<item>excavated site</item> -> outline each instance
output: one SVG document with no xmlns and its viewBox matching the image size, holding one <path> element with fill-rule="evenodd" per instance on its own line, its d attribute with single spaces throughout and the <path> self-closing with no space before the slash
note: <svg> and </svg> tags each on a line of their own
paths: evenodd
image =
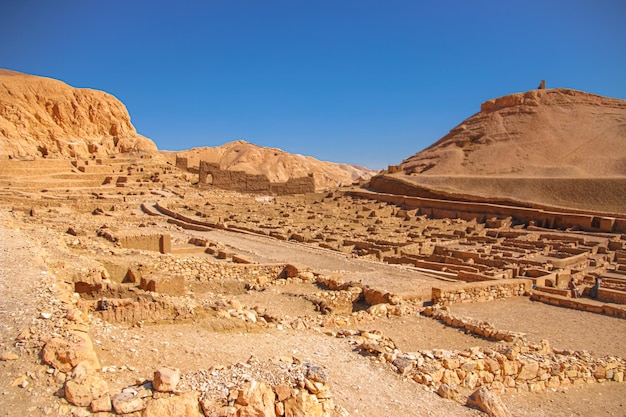
<svg viewBox="0 0 626 417">
<path fill-rule="evenodd" d="M 478 112 L 430 147 L 379 174 L 358 166 L 329 163 L 239 141 L 216 147 L 177 152 L 158 151 L 156 144 L 137 133 L 123 104 L 106 92 L 73 88 L 58 81 L 0 69 L 0 416 L 264 417 L 431 416 L 626 416 L 626 237 L 625 102 L 566 89 L 540 89 L 487 101 Z"/>
<path fill-rule="evenodd" d="M 0 244 L 2 256 L 2 381 L 0 405 L 3 415 L 256 416 L 466 416 L 491 415 L 610 416 L 626 414 L 624 375 L 626 344 L 626 235 L 606 229 L 625 220 L 603 220 L 588 229 L 522 220 L 510 215 L 446 216 L 357 187 L 293 195 L 230 192 L 199 181 L 198 174 L 147 154 L 118 154 L 100 158 L 5 160 L 0 164 Z M 567 286 L 573 278 L 582 296 L 575 298 Z M 598 291 L 592 289 L 597 277 L 603 281 Z"/>
</svg>

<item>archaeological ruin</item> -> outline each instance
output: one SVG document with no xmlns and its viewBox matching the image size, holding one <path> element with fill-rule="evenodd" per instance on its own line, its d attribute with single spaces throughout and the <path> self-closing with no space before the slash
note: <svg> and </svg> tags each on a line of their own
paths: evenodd
<svg viewBox="0 0 626 417">
<path fill-rule="evenodd" d="M 217 151 L 158 152 L 154 143 L 136 133 L 122 104 L 105 93 L 74 90 L 61 82 L 37 80 L 39 90 L 18 83 L 25 75 L 1 72 L 4 96 L 31 102 L 31 113 L 8 112 L 14 127 L 0 131 L 0 291 L 0 327 L 0 412 L 39 416 L 82 416 L 331 417 L 396 415 L 489 416 L 532 415 L 537 408 L 556 415 L 581 415 L 590 410 L 609 416 L 623 414 L 626 331 L 626 195 L 619 134 L 626 103 L 568 89 L 539 89 L 494 99 L 432 146 L 373 176 L 370 169 L 312 161 L 235 140 Z M 572 141 L 542 144 L 561 157 L 562 165 L 545 163 L 530 151 L 536 138 L 556 136 Z M 64 100 L 54 105 L 41 100 L 50 91 Z M 210 159 L 228 150 L 230 163 Z M 251 164 L 272 157 L 269 169 Z M 555 124 L 541 123 L 549 116 L 563 121 Z M 591 113 L 584 125 L 575 121 Z M 512 140 L 519 144 L 510 158 Z"/>
</svg>

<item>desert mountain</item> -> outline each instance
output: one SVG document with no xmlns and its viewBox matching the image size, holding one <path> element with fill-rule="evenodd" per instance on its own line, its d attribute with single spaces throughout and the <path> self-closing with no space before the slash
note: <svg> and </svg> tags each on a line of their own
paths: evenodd
<svg viewBox="0 0 626 417">
<path fill-rule="evenodd" d="M 288 153 L 280 149 L 261 147 L 242 140 L 238 140 L 216 147 L 203 147 L 177 152 L 161 151 L 169 162 L 174 163 L 176 156 L 187 157 L 189 166 L 199 166 L 199 160 L 215 163 L 219 163 L 222 169 L 237 171 L 243 171 L 249 174 L 262 174 L 267 176 L 270 182 L 283 182 L 291 178 L 304 177 L 311 173 L 314 174 L 317 189 L 332 188 L 342 185 L 348 185 L 360 179 L 368 180 L 375 172 L 364 167 L 320 161 L 312 157 Z"/>
<path fill-rule="evenodd" d="M 569 177 L 588 178 L 626 176 L 626 101 L 568 89 L 550 89 L 546 90 L 533 90 L 490 100 L 482 104 L 480 112 L 465 120 L 433 145 L 403 161 L 401 166 L 406 174 L 504 176 L 529 177 Z"/>
<path fill-rule="evenodd" d="M 626 200 L 626 101 L 568 89 L 539 89 L 492 99 L 482 104 L 480 112 L 468 118 L 431 146 L 406 159 L 388 173 L 373 178 L 369 185 L 374 189 L 383 192 L 427 197 L 531 206 L 539 208 L 555 208 L 586 211 L 596 213 L 624 213 Z"/>
<path fill-rule="evenodd" d="M 121 102 L 111 95 L 101 91 L 72 87 L 57 80 L 0 69 L 0 156 L 17 158 L 46 156 L 59 157 L 102 155 L 137 151 L 153 153 L 157 153 L 157 147 L 151 140 L 138 134 L 132 124 L 126 108 Z"/>
</svg>

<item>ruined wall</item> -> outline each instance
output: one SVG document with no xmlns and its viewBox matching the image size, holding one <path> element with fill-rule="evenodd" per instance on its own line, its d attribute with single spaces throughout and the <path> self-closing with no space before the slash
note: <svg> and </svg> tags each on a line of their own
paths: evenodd
<svg viewBox="0 0 626 417">
<path fill-rule="evenodd" d="M 269 179 L 264 175 L 249 174 L 242 171 L 222 170 L 219 164 L 200 161 L 199 176 L 199 181 L 200 185 L 212 185 L 216 187 L 237 192 L 258 193 L 270 193 L 278 195 L 301 194 L 315 192 L 315 184 L 312 174 L 306 177 L 292 178 L 283 183 L 270 183 Z"/>
<path fill-rule="evenodd" d="M 188 158 L 184 157 L 176 156 L 175 165 L 176 167 L 185 171 L 189 170 L 188 169 Z"/>
<path fill-rule="evenodd" d="M 459 284 L 440 288 L 432 287 L 432 296 L 433 304 L 446 305 L 469 302 L 479 302 L 511 297 L 520 296 L 532 288 L 532 280 L 528 279 L 505 279 L 486 282 L 479 282 L 467 284 Z"/>
<path fill-rule="evenodd" d="M 271 193 L 278 195 L 301 194 L 311 193 L 315 192 L 315 183 L 313 174 L 309 174 L 307 177 L 291 178 L 286 182 L 282 183 L 271 183 L 270 188 Z"/>
<path fill-rule="evenodd" d="M 154 251 L 162 253 L 171 253 L 171 237 L 167 234 L 130 234 L 123 232 L 117 232 L 104 230 L 98 232 L 98 236 L 103 237 L 111 242 L 118 243 L 121 247 L 129 249 L 134 249 L 150 251 Z"/>
<path fill-rule="evenodd" d="M 479 222 L 484 222 L 493 217 L 511 217 L 519 223 L 528 224 L 533 224 L 540 227 L 565 229 L 566 228 L 575 228 L 587 231 L 626 232 L 626 220 L 613 218 L 599 217 L 589 214 L 565 213 L 486 203 L 477 203 L 419 197 L 380 193 L 374 193 L 362 191 L 350 191 L 345 194 L 353 197 L 370 199 L 392 203 L 410 209 L 419 209 L 419 214 L 426 215 L 436 218 L 457 218 L 468 220 L 475 219 Z M 611 226 L 610 230 L 604 230 Z"/>
<path fill-rule="evenodd" d="M 376 355 L 381 362 L 387 362 L 394 366 L 400 374 L 430 388 L 443 396 L 446 385 L 453 392 L 458 387 L 473 389 L 483 386 L 500 393 L 510 390 L 520 391 L 541 392 L 594 383 L 611 381 L 620 383 L 624 382 L 625 363 L 623 359 L 611 356 L 600 358 L 593 357 L 586 351 L 575 352 L 552 349 L 546 339 L 536 345 L 523 342 L 510 346 L 504 345 L 491 349 L 476 347 L 463 351 L 430 350 L 407 353 L 401 352 L 389 338 L 379 336 L 373 339 L 367 332 L 361 332 L 361 341 L 359 348 L 365 355 Z"/>
</svg>

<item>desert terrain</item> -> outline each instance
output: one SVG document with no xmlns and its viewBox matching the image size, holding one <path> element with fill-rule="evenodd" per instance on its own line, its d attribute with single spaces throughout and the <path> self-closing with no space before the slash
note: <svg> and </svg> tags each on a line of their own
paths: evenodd
<svg viewBox="0 0 626 417">
<path fill-rule="evenodd" d="M 626 350 L 626 224 L 619 188 L 624 171 L 609 171 L 609 163 L 597 174 L 580 173 L 578 180 L 614 178 L 598 204 L 588 200 L 578 206 L 493 192 L 489 194 L 449 185 L 425 186 L 436 177 L 446 178 L 446 171 L 436 171 L 430 179 L 417 175 L 413 158 L 360 186 L 358 178 L 372 173 L 344 167 L 318 172 L 325 164 L 309 165 L 313 178 L 332 177 L 341 188 L 313 182 L 307 192 L 291 194 L 288 187 L 271 185 L 266 192 L 242 192 L 217 187 L 217 171 L 207 174 L 200 160 L 219 165 L 215 149 L 176 154 L 159 153 L 129 126 L 114 130 L 116 115 L 91 117 L 95 126 L 107 125 L 106 141 L 98 129 L 83 129 L 84 147 L 75 139 L 61 140 L 77 123 L 61 124 L 62 105 L 23 107 L 27 113 L 48 112 L 32 119 L 18 111 L 17 87 L 5 80 L 1 104 L 12 103 L 15 129 L 3 129 L 0 169 L 0 322 L 0 415 L 67 416 L 482 416 L 626 416 L 624 373 Z M 265 168 L 232 168 L 234 185 L 277 184 L 310 174 L 306 169 L 288 175 L 291 160 L 280 177 L 269 177 L 277 162 L 273 159 Z M 287 162 L 289 155 L 236 142 L 245 158 L 263 165 L 265 151 Z M 44 121 L 60 127 L 53 146 L 37 136 Z M 624 140 L 623 131 L 607 131 L 614 140 Z M 122 130 L 130 146 L 117 149 Z M 575 282 L 581 295 L 577 299 L 567 285 Z M 46 145 L 31 146 L 20 134 Z M 510 177 L 508 173 L 494 171 L 492 178 Z M 572 192 L 587 193 L 572 182 Z M 456 173 L 468 179 L 476 172 Z"/>
</svg>

